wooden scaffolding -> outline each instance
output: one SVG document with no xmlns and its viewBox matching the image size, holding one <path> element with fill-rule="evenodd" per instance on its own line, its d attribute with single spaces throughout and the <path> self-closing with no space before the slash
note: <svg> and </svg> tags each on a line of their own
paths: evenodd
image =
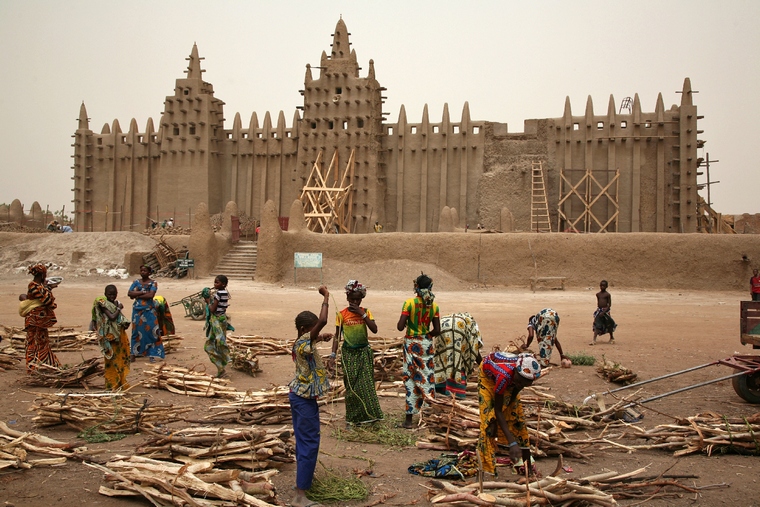
<svg viewBox="0 0 760 507">
<path fill-rule="evenodd" d="M 562 169 L 560 173 L 560 187 L 558 207 L 558 230 L 563 231 L 563 221 L 565 232 L 617 232 L 618 228 L 619 208 L 618 196 L 619 186 L 619 170 L 611 171 L 596 171 L 597 176 L 603 173 L 608 176 L 606 185 L 600 182 L 591 170 L 584 170 Z M 601 213 L 595 214 L 593 209 L 596 204 L 604 207 L 606 218 L 601 218 Z M 584 173 L 576 183 L 571 182 L 571 174 L 580 172 Z M 582 211 L 576 216 L 570 216 L 579 209 Z"/>
<path fill-rule="evenodd" d="M 537 162 L 532 162 L 532 183 L 531 206 L 531 231 L 536 232 L 551 232 L 551 228 L 546 191 L 541 160 Z"/>
<path fill-rule="evenodd" d="M 697 232 L 715 234 L 736 234 L 735 230 L 726 220 L 721 213 L 715 212 L 702 196 L 698 194 L 697 211 Z"/>
<path fill-rule="evenodd" d="M 352 185 L 355 167 L 355 151 L 351 151 L 348 162 L 340 179 L 338 172 L 338 152 L 336 149 L 326 173 L 322 171 L 322 151 L 319 152 L 301 194 L 300 199 L 304 206 L 304 214 L 307 227 L 311 231 L 325 234 L 334 233 L 351 233 L 353 200 Z"/>
</svg>

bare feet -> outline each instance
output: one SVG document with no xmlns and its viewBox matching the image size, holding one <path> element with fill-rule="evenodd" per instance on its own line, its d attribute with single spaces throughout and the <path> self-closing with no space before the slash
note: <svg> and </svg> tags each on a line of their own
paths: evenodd
<svg viewBox="0 0 760 507">
<path fill-rule="evenodd" d="M 408 429 L 412 429 L 412 416 L 411 414 L 407 414 L 404 422 L 402 425 L 403 428 Z"/>
</svg>

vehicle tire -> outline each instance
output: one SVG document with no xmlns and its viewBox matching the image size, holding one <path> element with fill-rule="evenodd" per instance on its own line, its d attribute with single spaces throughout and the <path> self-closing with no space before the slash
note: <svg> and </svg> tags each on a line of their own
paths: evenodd
<svg viewBox="0 0 760 507">
<path fill-rule="evenodd" d="M 193 320 L 203 320 L 205 317 L 205 305 L 203 302 L 196 300 L 191 303 L 190 311 L 190 315 Z"/>
<path fill-rule="evenodd" d="M 750 403 L 756 404 L 760 404 L 760 371 L 753 374 L 737 376 L 732 379 L 732 384 L 735 391 L 741 398 Z"/>
</svg>

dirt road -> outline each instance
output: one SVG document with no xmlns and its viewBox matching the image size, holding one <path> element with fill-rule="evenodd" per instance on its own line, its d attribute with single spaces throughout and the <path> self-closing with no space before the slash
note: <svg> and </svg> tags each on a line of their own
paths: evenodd
<svg viewBox="0 0 760 507">
<path fill-rule="evenodd" d="M 562 317 L 558 335 L 567 354 L 582 351 L 619 362 L 645 379 L 730 356 L 735 352 L 752 353 L 738 344 L 739 301 L 746 296 L 742 291 L 728 293 L 618 290 L 612 285 L 613 314 L 619 325 L 614 346 L 604 342 L 589 347 L 596 287 L 585 290 L 545 290 L 532 293 L 528 290 L 437 286 L 436 297 L 443 314 L 467 311 L 477 319 L 487 350 L 524 335 L 528 317 L 546 306 L 556 309 Z M 592 456 L 589 461 L 565 460 L 574 471 L 566 477 L 579 477 L 608 469 L 625 472 L 647 465 L 653 476 L 663 472 L 697 474 L 696 485 L 729 484 L 726 489 L 707 489 L 697 493 L 683 492 L 682 498 L 652 499 L 647 506 L 684 505 L 701 505 L 757 505 L 759 457 L 730 455 L 674 457 L 666 451 L 639 451 L 630 453 L 621 449 L 592 447 L 583 451 Z M 342 442 L 333 438 L 334 429 L 342 426 L 343 406 L 338 402 L 323 409 L 321 460 L 326 466 L 348 471 L 367 467 L 367 458 L 371 459 L 376 477 L 365 478 L 373 494 L 368 500 L 354 505 L 365 505 L 391 494 L 383 505 L 427 505 L 423 479 L 405 472 L 411 463 L 434 457 L 439 453 L 414 449 L 391 449 L 375 445 Z M 142 500 L 113 499 L 97 494 L 103 475 L 74 461 L 61 466 L 20 471 L 9 469 L 0 470 L 0 498 L 6 505 L 75 507 L 80 505 L 111 506 L 148 505 Z M 238 334 L 255 334 L 283 339 L 295 338 L 293 318 L 305 308 L 317 312 L 321 301 L 315 286 L 278 286 L 232 280 L 229 286 L 232 297 L 229 312 Z M 708 411 L 731 416 L 746 416 L 760 411 L 760 407 L 744 403 L 733 391 L 729 382 L 723 382 L 650 403 L 641 424 L 646 428 Z M 22 368 L 1 373 L 0 419 L 19 431 L 36 431 L 61 440 L 75 441 L 76 433 L 62 426 L 40 429 L 33 427 L 28 409 L 37 392 L 51 390 L 25 387 L 17 382 L 25 373 Z M 95 277 L 69 278 L 56 290 L 59 324 L 67 326 L 86 326 L 92 301 L 108 283 L 116 283 L 123 301 L 130 281 Z M 556 368 L 538 383 L 566 401 L 578 404 L 588 395 L 612 387 L 596 375 L 594 367 L 574 367 L 568 370 Z M 408 290 L 370 290 L 364 304 L 374 313 L 381 337 L 398 337 L 395 327 L 403 300 L 410 296 L 411 282 Z M 294 370 L 289 356 L 261 358 L 262 373 L 255 378 L 233 370 L 230 381 L 239 391 L 287 384 Z M 175 307 L 177 334 L 184 337 L 182 350 L 167 356 L 167 362 L 185 366 L 210 365 L 202 349 L 202 323 L 183 318 L 180 307 Z M 18 275 L 0 276 L 0 324 L 21 326 L 16 295 L 24 291 L 29 278 Z M 730 373 L 726 367 L 713 367 L 645 386 L 640 395 L 647 396 Z M 212 284 L 210 280 L 159 280 L 159 293 L 172 302 Z M 329 277 L 326 282 L 334 297 L 331 310 L 346 303 L 341 288 L 348 278 L 362 278 L 361 272 Z M 275 480 L 282 503 L 291 500 L 290 487 L 294 482 L 295 466 L 287 465 Z M 140 434 L 117 442 L 97 445 L 110 453 L 129 453 L 146 438 Z M 95 347 L 83 351 L 60 353 L 61 361 L 71 364 L 99 355 Z M 404 398 L 382 398 L 385 413 L 401 418 Z M 199 415 L 209 406 L 208 401 L 176 397 L 174 403 L 195 404 Z M 129 376 L 132 383 L 138 382 L 148 362 L 139 360 Z M 135 390 L 158 399 L 166 399 L 171 394 L 139 387 Z M 541 460 L 538 468 L 548 474 L 554 467 L 554 460 Z"/>
</svg>

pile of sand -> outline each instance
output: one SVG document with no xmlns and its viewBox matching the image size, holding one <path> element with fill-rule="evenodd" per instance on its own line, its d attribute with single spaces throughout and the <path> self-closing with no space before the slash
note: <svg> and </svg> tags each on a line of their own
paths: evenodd
<svg viewBox="0 0 760 507">
<path fill-rule="evenodd" d="M 126 271 L 125 255 L 132 252 L 149 252 L 153 250 L 157 240 L 135 232 L 51 233 L 20 233 L 0 232 L 0 270 L 6 273 L 25 274 L 28 266 L 38 263 L 50 264 L 49 270 L 61 276 L 86 276 L 96 274 L 123 277 Z"/>
</svg>

